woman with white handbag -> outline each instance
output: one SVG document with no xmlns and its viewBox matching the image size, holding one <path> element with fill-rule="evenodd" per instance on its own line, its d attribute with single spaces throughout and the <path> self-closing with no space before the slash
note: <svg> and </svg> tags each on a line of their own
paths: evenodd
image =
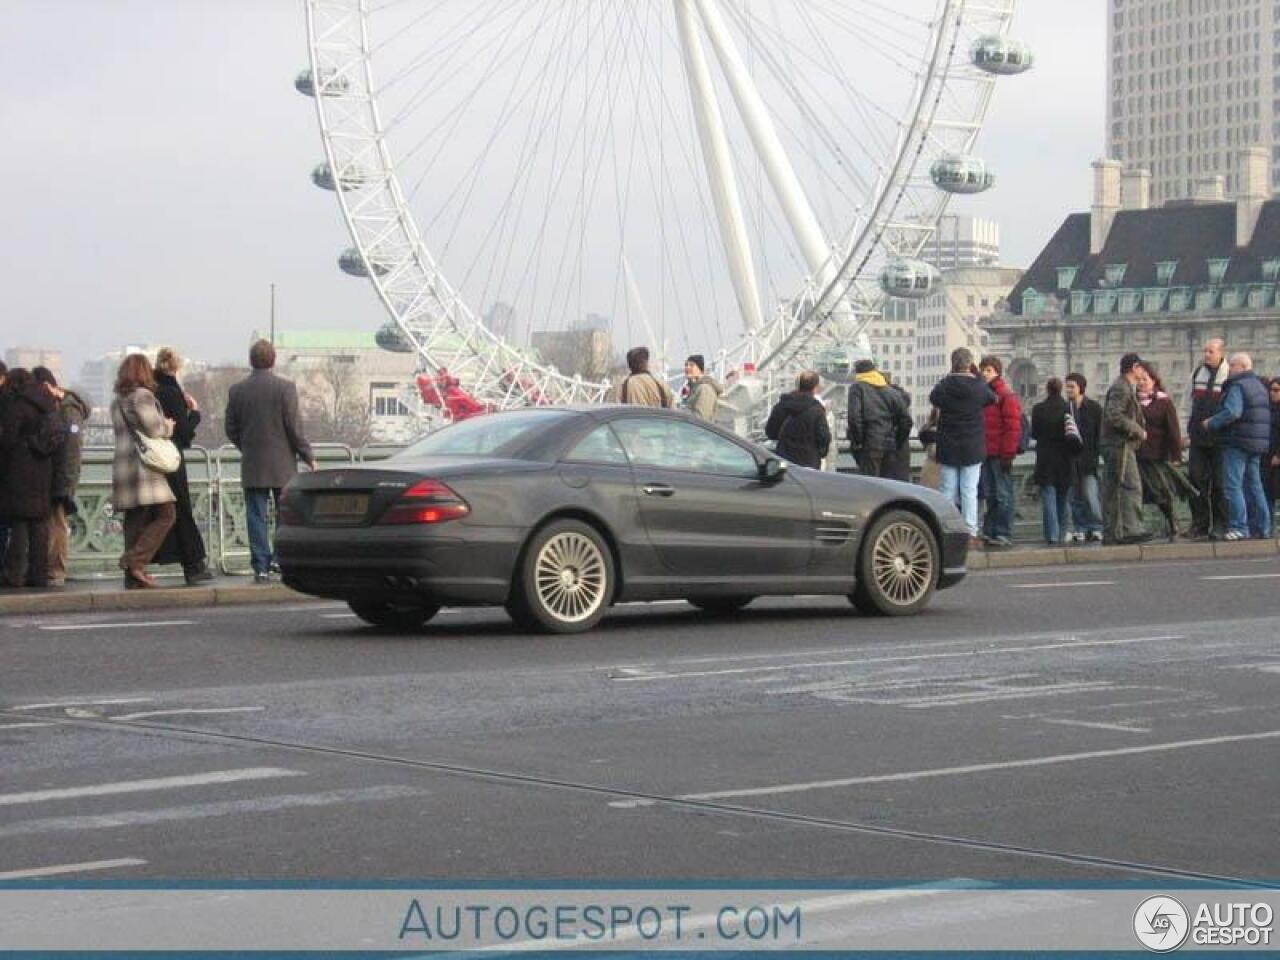
<svg viewBox="0 0 1280 960">
<path fill-rule="evenodd" d="M 123 513 L 125 548 L 120 560 L 126 589 L 153 588 L 158 583 L 144 571 L 175 522 L 175 497 L 165 477 L 181 463 L 180 454 L 169 438 L 173 433 L 174 421 L 165 417 L 154 393 L 156 386 L 152 365 L 144 354 L 130 354 L 121 363 L 115 385 L 111 413 L 115 442 L 113 466 L 113 510 Z"/>
</svg>

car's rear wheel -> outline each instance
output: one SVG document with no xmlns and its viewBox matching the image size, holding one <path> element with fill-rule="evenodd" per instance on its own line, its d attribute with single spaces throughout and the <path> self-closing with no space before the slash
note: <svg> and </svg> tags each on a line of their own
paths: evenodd
<svg viewBox="0 0 1280 960">
<path fill-rule="evenodd" d="M 583 632 L 595 626 L 607 611 L 614 587 L 612 554 L 606 541 L 593 527 L 576 519 L 555 520 L 536 532 L 527 545 L 518 571 L 508 612 L 517 625 L 525 629 L 557 633 Z"/>
<path fill-rule="evenodd" d="M 688 603 L 701 610 L 715 615 L 727 615 L 735 613 L 741 610 L 751 603 L 755 598 L 754 596 L 716 596 L 712 597 L 692 597 L 686 598 Z"/>
<path fill-rule="evenodd" d="M 926 606 L 936 587 L 939 575 L 939 550 L 932 530 L 921 517 L 908 511 L 894 510 L 883 515 L 874 522 L 864 538 L 858 561 L 857 584 L 849 599 L 861 614 L 876 616 L 903 616 L 917 613 Z"/>
<path fill-rule="evenodd" d="M 348 606 L 361 620 L 378 627 L 403 630 L 413 630 L 422 626 L 432 618 L 440 609 L 440 604 L 382 601 L 349 601 Z"/>
</svg>

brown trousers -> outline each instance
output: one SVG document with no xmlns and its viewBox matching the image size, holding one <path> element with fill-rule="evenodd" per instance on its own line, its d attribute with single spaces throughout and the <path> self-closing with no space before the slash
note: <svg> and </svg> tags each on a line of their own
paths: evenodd
<svg viewBox="0 0 1280 960">
<path fill-rule="evenodd" d="M 159 549 L 176 518 L 175 506 L 173 502 L 131 508 L 125 512 L 123 525 L 124 529 L 125 549 L 119 562 L 121 568 L 127 570 L 143 568 L 149 563 Z"/>
<path fill-rule="evenodd" d="M 52 509 L 49 521 L 48 574 L 49 581 L 66 581 L 69 556 L 69 539 L 68 520 L 64 505 L 60 501 Z"/>
</svg>

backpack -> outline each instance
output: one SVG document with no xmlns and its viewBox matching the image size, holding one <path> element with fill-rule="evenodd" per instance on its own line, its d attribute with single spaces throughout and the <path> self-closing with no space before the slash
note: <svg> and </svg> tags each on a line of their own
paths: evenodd
<svg viewBox="0 0 1280 960">
<path fill-rule="evenodd" d="M 1017 448 L 1017 453 L 1020 454 L 1026 453 L 1031 447 L 1031 422 L 1027 413 L 1024 409 L 1020 415 L 1020 433 Z"/>
</svg>

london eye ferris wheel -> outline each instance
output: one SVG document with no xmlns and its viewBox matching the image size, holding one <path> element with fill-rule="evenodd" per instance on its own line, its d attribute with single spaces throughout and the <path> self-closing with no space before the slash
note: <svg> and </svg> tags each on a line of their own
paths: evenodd
<svg viewBox="0 0 1280 960">
<path fill-rule="evenodd" d="M 1033 55 L 1009 35 L 1016 0 L 305 0 L 310 65 L 294 84 L 315 101 L 324 154 L 311 179 L 336 197 L 352 244 L 338 256 L 343 271 L 369 280 L 390 316 L 388 344 L 417 353 L 424 397 L 455 416 L 528 404 L 600 402 L 609 385 L 560 372 L 527 346 L 529 330 L 573 328 L 591 313 L 606 318 L 619 341 L 705 354 L 722 369 L 756 370 L 755 402 L 825 356 L 848 354 L 889 296 L 924 297 L 935 290 L 940 278 L 920 257 L 951 197 L 988 190 L 995 178 L 974 148 L 999 77 L 1028 70 Z M 445 403 L 445 386 L 466 402 Z"/>
</svg>

